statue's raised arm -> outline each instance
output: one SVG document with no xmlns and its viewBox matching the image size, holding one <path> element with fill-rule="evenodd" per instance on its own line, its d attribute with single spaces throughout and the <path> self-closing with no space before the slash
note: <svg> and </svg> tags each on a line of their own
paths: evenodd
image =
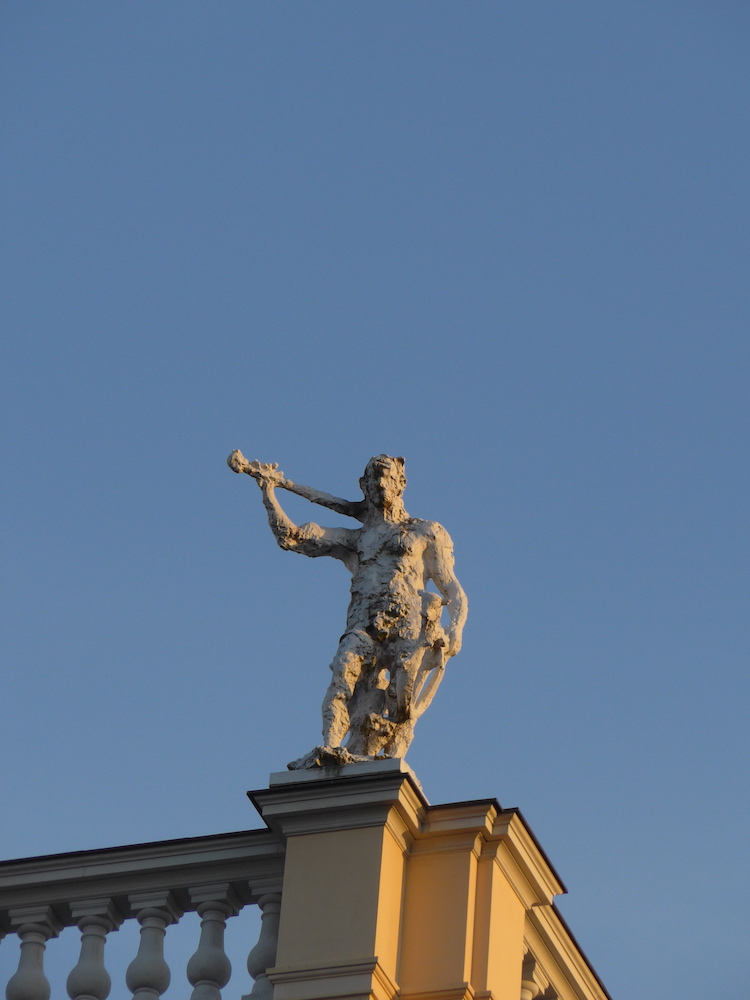
<svg viewBox="0 0 750 1000">
<path fill-rule="evenodd" d="M 336 764 L 382 756 L 403 757 L 413 737 L 414 724 L 433 698 L 448 659 L 460 650 L 467 606 L 464 593 L 454 573 L 451 539 L 439 523 L 411 518 L 404 509 L 403 495 L 406 484 L 403 459 L 382 455 L 371 458 L 359 482 L 363 495 L 362 501 L 347 501 L 289 481 L 274 463 L 249 462 L 236 450 L 227 459 L 231 469 L 251 475 L 259 484 L 270 525 L 281 548 L 311 556 L 330 555 L 342 561 L 352 574 L 351 596 L 345 629 L 331 665 L 332 677 L 323 705 L 323 744 L 289 767 L 307 767 Z M 281 508 L 274 490 L 286 489 L 315 503 L 361 521 L 360 528 L 325 528 L 313 523 L 296 526 Z M 426 589 L 431 582 L 439 593 Z"/>
<path fill-rule="evenodd" d="M 276 463 L 261 463 L 256 460 L 248 462 L 239 451 L 233 451 L 226 462 L 236 472 L 244 472 L 256 480 L 260 488 L 270 527 L 280 547 L 284 549 L 312 557 L 327 555 L 340 559 L 348 565 L 351 561 L 351 530 L 343 528 L 325 528 L 311 522 L 298 526 L 288 516 L 279 503 L 274 490 L 279 487 L 298 493 L 303 489 L 286 479 Z M 348 502 L 313 491 L 318 496 L 327 498 L 334 502 L 343 504 Z M 324 503 L 329 507 L 334 504 Z"/>
</svg>

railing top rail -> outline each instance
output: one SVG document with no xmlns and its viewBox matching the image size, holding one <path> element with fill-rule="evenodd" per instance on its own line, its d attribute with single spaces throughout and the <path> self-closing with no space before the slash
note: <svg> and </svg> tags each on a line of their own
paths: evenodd
<svg viewBox="0 0 750 1000">
<path fill-rule="evenodd" d="M 10 910 L 35 904 L 52 906 L 64 926 L 75 923 L 69 904 L 105 896 L 113 901 L 124 917 L 134 915 L 128 898 L 135 893 L 158 889 L 170 891 L 184 910 L 193 909 L 188 888 L 222 882 L 230 885 L 242 903 L 256 902 L 259 896 L 270 891 L 280 891 L 283 874 L 284 847 L 277 837 L 265 829 L 73 852 L 0 862 L 0 930 L 10 930 Z"/>
</svg>

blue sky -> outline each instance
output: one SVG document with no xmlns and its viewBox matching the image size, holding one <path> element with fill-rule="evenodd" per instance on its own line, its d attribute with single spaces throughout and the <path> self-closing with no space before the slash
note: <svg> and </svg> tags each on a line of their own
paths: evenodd
<svg viewBox="0 0 750 1000">
<path fill-rule="evenodd" d="M 255 484 L 225 468 L 230 449 L 279 464 L 290 477 L 351 498 L 367 458 L 382 451 L 407 457 L 407 511 L 447 526 L 471 609 L 463 648 L 418 729 L 408 758 L 433 803 L 492 796 L 521 808 L 570 890 L 559 906 L 615 999 L 692 999 L 748 991 L 748 520 L 747 515 L 750 7 L 740 2 L 415 2 L 7 2 L 0 13 L 2 332 L 0 363 L 4 688 L 1 728 L 5 858 L 258 826 L 244 793 L 319 741 L 319 708 L 348 599 L 343 566 L 280 552 L 269 534 Z M 344 523 L 291 497 L 291 517 Z"/>
</svg>

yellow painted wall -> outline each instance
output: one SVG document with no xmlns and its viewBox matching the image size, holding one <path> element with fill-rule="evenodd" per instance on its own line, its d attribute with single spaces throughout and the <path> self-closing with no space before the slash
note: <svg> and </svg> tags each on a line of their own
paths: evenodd
<svg viewBox="0 0 750 1000">
<path fill-rule="evenodd" d="M 390 830 L 386 827 L 383 845 L 380 880 L 380 911 L 376 935 L 375 952 L 382 966 L 393 979 L 397 979 L 397 968 L 403 901 L 404 872 L 405 864 L 402 844 L 392 835 Z"/>
<path fill-rule="evenodd" d="M 379 893 L 381 885 L 381 861 L 384 827 L 362 828 L 292 836 L 287 841 L 283 897 L 276 964 L 280 966 L 303 964 L 323 964 L 339 961 L 343 963 L 374 955 Z"/>
<path fill-rule="evenodd" d="M 473 935 L 476 874 L 476 858 L 471 845 L 447 850 L 439 850 L 439 837 L 429 843 L 433 849 L 413 854 L 409 859 L 406 877 L 401 952 L 397 979 L 403 993 L 423 992 L 454 987 L 468 980 L 470 975 L 470 946 Z"/>
<path fill-rule="evenodd" d="M 492 855 L 480 859 L 477 883 L 477 897 L 472 970 L 472 985 L 476 991 L 491 991 L 499 998 L 520 996 L 525 916 L 525 908 Z"/>
</svg>

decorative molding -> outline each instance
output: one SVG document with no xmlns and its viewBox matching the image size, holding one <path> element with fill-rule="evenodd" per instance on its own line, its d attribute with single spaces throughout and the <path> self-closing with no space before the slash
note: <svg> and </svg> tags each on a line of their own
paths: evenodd
<svg viewBox="0 0 750 1000">
<path fill-rule="evenodd" d="M 426 991 L 420 991 L 400 994 L 400 1000 L 477 1000 L 477 998 L 487 998 L 492 996 L 491 992 L 487 991 L 479 992 L 475 992 L 469 983 L 464 982 L 453 986 L 438 990 Z"/>
<path fill-rule="evenodd" d="M 306 965 L 272 968 L 267 971 L 268 978 L 274 986 L 274 1000 L 318 1000 L 318 998 L 371 997 L 375 1000 L 393 1000 L 400 995 L 398 986 L 385 971 L 376 956 L 342 964 L 332 963 L 314 966 Z"/>
<path fill-rule="evenodd" d="M 353 765 L 353 773 L 333 779 L 292 781 L 247 793 L 271 830 L 283 839 L 290 836 L 386 825 L 391 810 L 395 805 L 408 832 L 417 836 L 426 807 L 426 802 L 408 769 L 367 770 L 368 765 Z M 363 769 L 354 772 L 354 767 Z"/>
<path fill-rule="evenodd" d="M 124 916 L 114 905 L 110 898 L 104 897 L 80 900 L 70 904 L 71 917 L 77 923 L 86 918 L 95 917 L 102 921 L 102 926 L 109 925 L 109 930 L 119 929 L 124 920 Z"/>
<path fill-rule="evenodd" d="M 608 993 L 553 905 L 538 905 L 529 909 L 526 914 L 525 942 L 537 961 L 537 976 L 542 975 L 542 987 L 552 987 L 561 1000 L 611 1000 Z"/>
<path fill-rule="evenodd" d="M 198 911 L 203 903 L 220 903 L 225 911 L 227 917 L 237 915 L 244 905 L 231 884 L 227 882 L 202 884 L 188 887 L 188 893 L 192 904 Z"/>
<path fill-rule="evenodd" d="M 164 921 L 165 925 L 178 922 L 185 911 L 169 890 L 160 890 L 148 889 L 148 890 L 130 893 L 128 898 L 132 911 L 141 923 L 153 911 L 158 914 L 159 919 Z"/>
<path fill-rule="evenodd" d="M 517 811 L 498 813 L 486 851 L 492 853 L 491 843 L 498 843 L 496 860 L 526 908 L 539 904 L 550 904 L 555 895 L 567 891 L 541 850 L 526 823 Z"/>
<path fill-rule="evenodd" d="M 50 904 L 17 906 L 8 910 L 9 925 L 20 935 L 23 933 L 24 928 L 32 926 L 38 928 L 44 935 L 46 939 L 57 937 L 63 928 L 64 924 L 59 914 Z"/>
<path fill-rule="evenodd" d="M 463 854 L 472 853 L 477 860 L 482 854 L 482 845 L 481 832 L 474 830 L 455 833 L 443 832 L 436 834 L 427 833 L 420 836 L 413 845 L 410 852 L 412 856 L 456 853 Z"/>
</svg>

